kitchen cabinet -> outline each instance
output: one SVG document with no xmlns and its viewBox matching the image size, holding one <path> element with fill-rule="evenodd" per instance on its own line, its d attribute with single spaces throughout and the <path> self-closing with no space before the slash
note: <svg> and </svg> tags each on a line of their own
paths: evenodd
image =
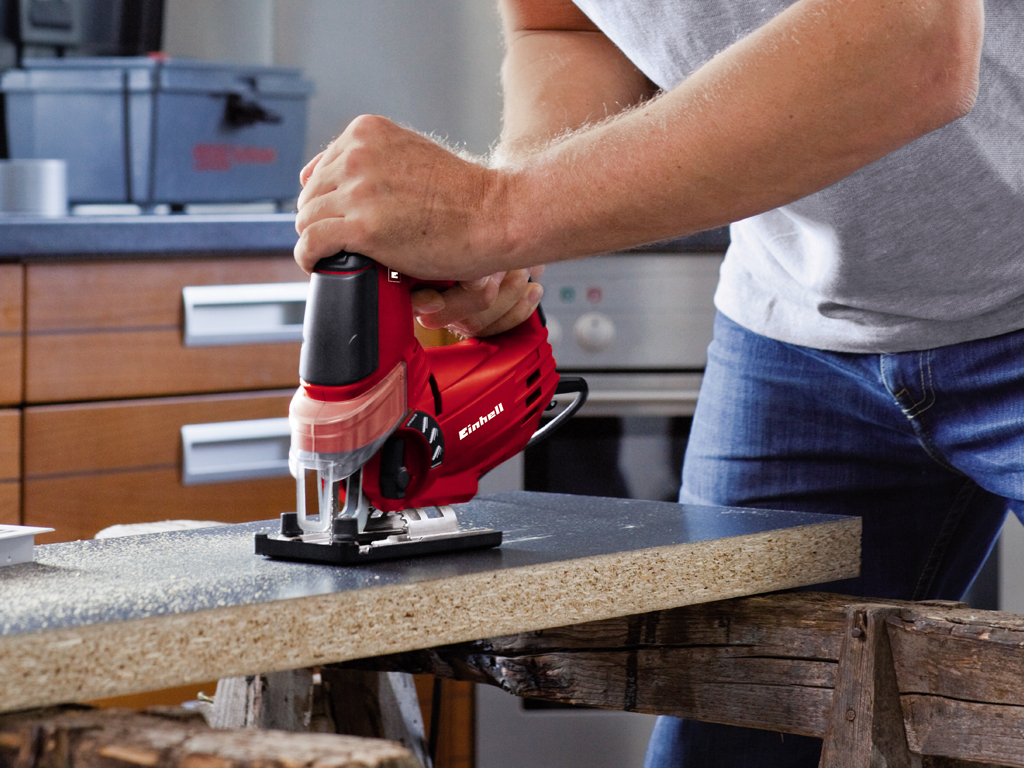
<svg viewBox="0 0 1024 768">
<path fill-rule="evenodd" d="M 246 339 L 246 316 L 261 320 L 255 305 L 235 304 L 240 319 L 233 324 L 239 341 L 200 346 L 186 346 L 183 289 L 193 286 L 218 286 L 295 282 L 307 279 L 289 255 L 267 258 L 173 259 L 43 264 L 28 264 L 26 276 L 26 403 L 47 403 L 259 389 L 292 386 L 296 383 L 299 342 L 252 343 Z M 268 303 L 265 310 L 301 326 L 301 303 L 283 302 L 278 306 Z"/>
<path fill-rule="evenodd" d="M 0 414 L 0 524 L 16 524 L 20 523 L 21 471 L 21 412 L 17 409 L 1 409 Z"/>
<path fill-rule="evenodd" d="M 0 264 L 0 406 L 19 406 L 22 399 L 23 375 L 22 357 L 23 353 L 23 299 L 24 285 L 22 264 Z M 21 412 L 17 407 L 9 408 L 0 408 L 0 524 L 18 524 L 20 520 L 21 498 Z"/>
<path fill-rule="evenodd" d="M 231 523 L 271 518 L 295 505 L 295 484 L 286 471 L 288 438 L 284 431 L 265 439 L 271 453 L 281 460 L 275 474 L 271 463 L 269 476 L 241 480 L 186 483 L 184 479 L 182 432 L 183 425 L 224 425 L 285 418 L 293 390 L 63 405 L 30 406 L 25 409 L 24 484 L 26 524 L 56 528 L 55 533 L 37 536 L 38 543 L 90 538 L 109 525 L 187 518 Z M 232 451 L 232 439 L 216 440 L 217 460 L 223 464 L 226 452 Z M 234 449 L 246 451 L 244 441 Z M 260 452 L 266 456 L 266 444 Z"/>
<path fill-rule="evenodd" d="M 23 312 L 24 308 L 23 295 L 24 290 L 23 269 L 21 264 L 0 264 L 0 405 L 15 405 L 21 402 L 22 396 Z"/>
<path fill-rule="evenodd" d="M 144 258 L 102 261 L 31 263 L 25 266 L 25 380 L 23 446 L 23 523 L 57 529 L 36 539 L 42 544 L 90 537 L 108 525 L 178 519 L 238 522 L 271 518 L 294 506 L 294 482 L 287 474 L 287 405 L 297 383 L 299 340 L 266 341 L 280 335 L 292 339 L 300 331 L 306 278 L 288 253 L 271 256 L 212 258 Z M 230 434 L 237 425 L 271 425 L 270 434 L 242 439 Z M 203 445 L 186 444 L 182 428 L 209 425 Z M 190 459 L 201 460 L 203 446 L 220 469 L 212 472 L 188 469 Z M 199 288 L 207 298 L 186 306 L 186 297 Z M 268 284 L 276 285 L 269 298 L 239 286 L 257 286 L 266 293 Z M 255 470 L 245 453 L 257 455 Z M 211 315 L 203 326 L 201 309 Z"/>
</svg>

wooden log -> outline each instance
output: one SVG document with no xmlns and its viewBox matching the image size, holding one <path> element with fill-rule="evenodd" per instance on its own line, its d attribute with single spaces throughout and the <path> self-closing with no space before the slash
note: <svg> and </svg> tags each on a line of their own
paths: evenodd
<svg viewBox="0 0 1024 768">
<path fill-rule="evenodd" d="M 328 734 L 296 734 L 278 731 L 216 730 L 207 726 L 201 716 L 179 711 L 157 715 L 118 710 L 58 709 L 0 716 L 0 765 L 9 768 L 307 768 L 420 768 L 414 757 L 398 744 L 381 740 Z"/>
<path fill-rule="evenodd" d="M 917 752 L 962 760 L 983 761 L 1001 766 L 1024 767 L 1024 753 L 1020 752 L 1024 717 L 1020 708 L 923 696 L 911 695 L 902 697 L 903 710 L 908 726 L 908 738 L 911 748 Z"/>
<path fill-rule="evenodd" d="M 910 608 L 889 619 L 901 692 L 1024 707 L 1024 616 L 988 611 L 959 610 L 943 612 Z"/>
</svg>

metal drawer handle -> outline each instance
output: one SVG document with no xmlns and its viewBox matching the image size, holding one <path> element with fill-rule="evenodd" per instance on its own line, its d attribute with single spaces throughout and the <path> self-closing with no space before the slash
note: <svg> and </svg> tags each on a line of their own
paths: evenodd
<svg viewBox="0 0 1024 768">
<path fill-rule="evenodd" d="M 185 287 L 182 291 L 184 306 L 184 346 L 227 345 L 301 340 L 303 318 L 308 287 L 306 282 L 288 283 Z"/>
<path fill-rule="evenodd" d="M 181 427 L 183 453 L 182 478 L 183 485 L 191 485 L 259 478 L 285 477 L 289 475 L 288 454 L 290 443 L 290 430 L 287 417 L 266 419 L 187 425 Z"/>
</svg>

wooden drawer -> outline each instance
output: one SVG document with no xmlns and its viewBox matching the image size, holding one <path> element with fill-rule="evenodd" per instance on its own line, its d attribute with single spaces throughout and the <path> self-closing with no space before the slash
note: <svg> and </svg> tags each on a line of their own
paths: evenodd
<svg viewBox="0 0 1024 768">
<path fill-rule="evenodd" d="M 295 507 L 295 485 L 290 477 L 183 485 L 181 426 L 188 425 L 285 417 L 293 389 L 268 392 L 68 405 L 28 407 L 24 414 L 24 519 L 26 524 L 53 527 L 57 532 L 37 537 L 39 544 L 93 537 L 98 530 L 114 524 L 186 518 L 235 522 L 269 519 Z"/>
<path fill-rule="evenodd" d="M 308 279 L 288 254 L 276 257 L 194 260 L 91 262 L 28 265 L 26 275 L 26 403 L 47 403 L 292 387 L 297 378 L 299 341 L 185 346 L 183 287 L 198 286 L 301 282 Z"/>
<path fill-rule="evenodd" d="M 19 264 L 0 264 L 0 404 L 18 404 L 22 401 L 23 383 L 23 332 L 24 310 L 24 268 Z"/>
<path fill-rule="evenodd" d="M 0 409 L 0 524 L 20 524 L 21 512 L 21 411 L 16 409 Z"/>
</svg>

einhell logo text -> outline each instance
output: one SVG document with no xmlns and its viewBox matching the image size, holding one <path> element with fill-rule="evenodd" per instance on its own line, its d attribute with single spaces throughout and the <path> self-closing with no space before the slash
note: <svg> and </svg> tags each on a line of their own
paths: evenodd
<svg viewBox="0 0 1024 768">
<path fill-rule="evenodd" d="M 460 430 L 459 433 L 460 441 L 484 424 L 505 410 L 500 402 L 493 411 L 481 417 L 475 422 Z"/>
<path fill-rule="evenodd" d="M 195 144 L 192 151 L 193 159 L 193 168 L 197 171 L 230 171 L 235 165 L 270 165 L 277 161 L 277 150 L 273 147 L 239 146 L 228 144 L 211 144 Z"/>
</svg>

